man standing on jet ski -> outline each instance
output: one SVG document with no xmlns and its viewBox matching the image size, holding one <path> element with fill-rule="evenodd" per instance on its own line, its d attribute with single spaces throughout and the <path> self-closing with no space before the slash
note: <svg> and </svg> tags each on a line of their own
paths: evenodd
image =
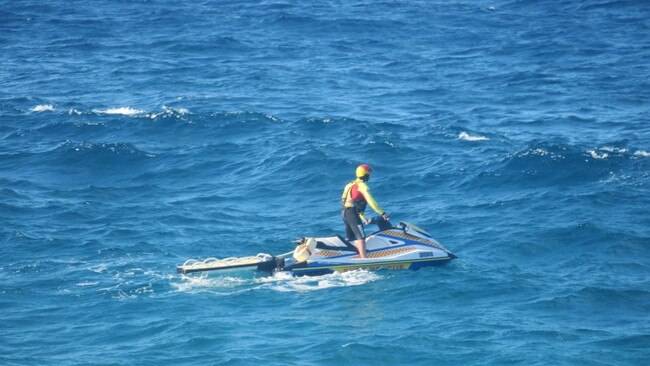
<svg viewBox="0 0 650 366">
<path fill-rule="evenodd" d="M 382 220 L 388 221 L 390 218 L 386 212 L 379 206 L 370 193 L 367 183 L 370 177 L 372 171 L 371 167 L 365 164 L 361 164 L 356 169 L 356 175 L 357 179 L 347 184 L 345 187 L 341 198 L 342 202 L 342 218 L 345 224 L 346 236 L 347 240 L 355 239 L 355 244 L 359 251 L 359 258 L 366 258 L 366 254 L 365 233 L 362 222 L 366 224 L 370 224 L 374 221 L 368 219 L 364 216 L 364 212 L 368 204 L 380 215 Z"/>
</svg>

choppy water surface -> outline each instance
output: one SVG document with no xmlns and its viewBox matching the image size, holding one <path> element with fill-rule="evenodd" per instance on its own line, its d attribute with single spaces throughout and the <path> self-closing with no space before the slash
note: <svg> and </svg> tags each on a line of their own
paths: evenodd
<svg viewBox="0 0 650 366">
<path fill-rule="evenodd" d="M 142 364 L 397 364 L 644 365 L 650 357 L 650 113 L 650 42 L 649 3 L 631 1 L 563 1 L 544 4 L 529 1 L 407 2 L 196 2 L 162 1 L 67 2 L 13 1 L 0 4 L 0 348 L 1 365 Z M 188 258 L 224 257 L 287 252 L 297 236 L 343 233 L 338 209 L 341 190 L 361 161 L 376 169 L 371 184 L 375 196 L 395 220 L 410 221 L 426 229 L 460 257 L 447 266 L 416 271 L 359 271 L 309 278 L 239 274 L 183 277 L 174 268 Z"/>
</svg>

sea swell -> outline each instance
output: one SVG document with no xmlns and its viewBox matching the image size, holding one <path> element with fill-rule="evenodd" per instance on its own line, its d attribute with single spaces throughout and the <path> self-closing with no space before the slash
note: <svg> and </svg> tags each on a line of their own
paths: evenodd
<svg viewBox="0 0 650 366">
<path fill-rule="evenodd" d="M 20 0 L 6 3 L 0 11 L 0 84 L 0 322 L 3 326 L 0 354 L 1 364 L 251 364 L 562 364 L 645 365 L 647 359 L 650 249 L 650 150 L 648 75 L 647 3 L 630 1 L 528 2 L 377 2 L 223 3 L 181 1 L 39 4 Z M 396 222 L 407 221 L 422 227 L 459 257 L 446 266 L 415 271 L 357 271 L 305 278 L 237 272 L 219 276 L 185 276 L 174 272 L 187 258 L 229 257 L 290 252 L 297 237 L 342 234 L 340 192 L 361 162 L 372 165 L 371 193 Z"/>
</svg>

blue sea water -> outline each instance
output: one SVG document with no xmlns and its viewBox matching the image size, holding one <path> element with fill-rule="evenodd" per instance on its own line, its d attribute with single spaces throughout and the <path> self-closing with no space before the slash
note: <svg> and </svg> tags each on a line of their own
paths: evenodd
<svg viewBox="0 0 650 366">
<path fill-rule="evenodd" d="M 649 1 L 598 0 L 537 2 L 525 0 L 455 1 L 39 1 L 0 1 L 0 365 L 115 365 L 288 365 L 648 365 L 650 350 L 650 5 Z M 460 257 L 448 265 L 416 271 L 360 271 L 306 278 L 236 274 L 220 276 L 180 276 L 174 268 L 186 259 L 285 253 L 297 236 L 343 233 L 338 207 L 341 191 L 362 161 L 374 167 L 371 190 L 395 221 L 410 221 L 425 229 Z"/>
</svg>

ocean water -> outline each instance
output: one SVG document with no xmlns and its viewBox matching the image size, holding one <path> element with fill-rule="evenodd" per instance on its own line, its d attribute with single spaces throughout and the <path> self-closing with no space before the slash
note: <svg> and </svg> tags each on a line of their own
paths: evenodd
<svg viewBox="0 0 650 366">
<path fill-rule="evenodd" d="M 650 353 L 650 5 L 649 1 L 596 0 L 539 2 L 526 0 L 462 1 L 34 1 L 0 1 L 0 364 L 5 365 L 286 365 L 648 365 Z M 361 271 L 302 278 L 237 273 L 219 276 L 180 276 L 174 268 L 188 258 L 226 257 L 288 252 L 295 237 L 344 233 L 338 210 L 341 191 L 361 162 L 374 166 L 370 188 L 395 221 L 410 221 L 424 228 L 459 257 L 446 266 L 412 271 Z"/>
</svg>

